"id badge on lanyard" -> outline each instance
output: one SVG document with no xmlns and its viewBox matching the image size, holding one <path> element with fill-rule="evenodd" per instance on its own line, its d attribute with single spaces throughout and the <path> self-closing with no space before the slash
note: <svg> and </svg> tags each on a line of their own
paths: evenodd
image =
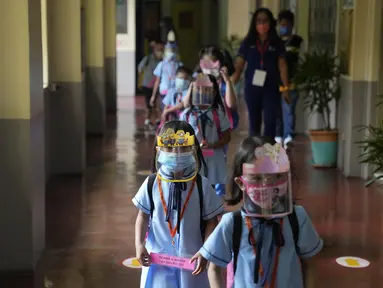
<svg viewBox="0 0 383 288">
<path fill-rule="evenodd" d="M 261 60 L 260 61 L 260 65 L 261 69 L 256 69 L 254 72 L 254 74 L 252 84 L 255 86 L 262 87 L 264 86 L 267 74 L 265 70 L 264 69 L 264 59 L 265 55 L 268 50 L 269 46 L 269 42 L 267 40 L 262 46 L 261 44 L 258 40 L 257 42 L 257 48 L 260 55 Z"/>
</svg>

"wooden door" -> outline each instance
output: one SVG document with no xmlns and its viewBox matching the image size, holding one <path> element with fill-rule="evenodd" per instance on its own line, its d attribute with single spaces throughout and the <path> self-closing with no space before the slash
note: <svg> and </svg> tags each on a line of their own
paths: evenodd
<svg viewBox="0 0 383 288">
<path fill-rule="evenodd" d="M 202 14 L 201 10 L 202 6 L 201 0 L 174 0 L 173 2 L 172 13 L 176 30 L 178 34 L 178 41 L 181 60 L 188 68 L 193 69 L 198 61 L 198 53 L 201 47 L 202 34 L 201 32 Z"/>
</svg>

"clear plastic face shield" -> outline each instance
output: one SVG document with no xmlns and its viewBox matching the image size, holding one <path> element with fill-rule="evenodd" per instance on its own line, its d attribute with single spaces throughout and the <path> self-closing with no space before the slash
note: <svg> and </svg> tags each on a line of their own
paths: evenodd
<svg viewBox="0 0 383 288">
<path fill-rule="evenodd" d="M 178 51 L 177 45 L 173 43 L 167 43 L 164 50 L 164 55 L 165 59 L 169 60 L 176 59 Z"/>
<path fill-rule="evenodd" d="M 172 129 L 167 129 L 163 134 L 157 136 L 156 167 L 158 177 L 162 180 L 168 182 L 187 182 L 193 180 L 196 176 L 199 169 L 197 152 L 195 146 L 195 140 L 194 136 L 181 130 L 175 131 Z"/>
<path fill-rule="evenodd" d="M 213 84 L 208 76 L 204 74 L 198 74 L 194 83 L 193 82 L 192 95 L 192 105 L 201 109 L 207 109 L 213 105 L 214 101 L 214 89 Z"/>
<path fill-rule="evenodd" d="M 211 75 L 218 79 L 219 77 L 220 79 L 220 73 L 221 63 L 217 60 L 218 61 L 213 61 L 207 57 L 200 60 L 200 65 L 201 69 L 204 74 Z"/>
<path fill-rule="evenodd" d="M 265 144 L 264 146 L 256 149 L 255 154 L 256 159 L 251 163 L 244 163 L 242 167 L 243 171 L 242 176 L 239 180 L 241 183 L 244 198 L 243 209 L 248 216 L 265 218 L 282 217 L 291 213 L 293 208 L 292 190 L 290 168 L 290 164 L 285 150 L 278 144 L 273 145 Z"/>
</svg>

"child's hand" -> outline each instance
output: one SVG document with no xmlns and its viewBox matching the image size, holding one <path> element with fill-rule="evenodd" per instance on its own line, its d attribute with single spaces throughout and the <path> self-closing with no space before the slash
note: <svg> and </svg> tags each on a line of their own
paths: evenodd
<svg viewBox="0 0 383 288">
<path fill-rule="evenodd" d="M 150 100 L 150 106 L 153 107 L 155 106 L 156 98 L 157 97 L 152 96 Z"/>
<path fill-rule="evenodd" d="M 201 145 L 200 145 L 202 149 L 206 149 L 210 147 L 208 142 L 206 140 L 202 140 Z"/>
<path fill-rule="evenodd" d="M 207 266 L 207 260 L 198 252 L 191 258 L 190 263 L 197 261 L 197 264 L 195 270 L 191 273 L 194 275 L 198 275 L 205 271 Z"/>
<path fill-rule="evenodd" d="M 168 114 L 168 110 L 165 108 L 162 114 L 161 118 L 164 122 L 165 121 Z"/>
<path fill-rule="evenodd" d="M 136 247 L 136 257 L 138 261 L 139 261 L 141 265 L 146 267 L 150 266 L 151 262 L 150 260 L 150 256 L 146 249 L 144 245 L 140 245 L 137 249 Z"/>
<path fill-rule="evenodd" d="M 229 76 L 227 67 L 222 67 L 220 71 L 222 77 L 225 82 L 225 83 L 229 83 L 231 81 Z"/>
<path fill-rule="evenodd" d="M 283 93 L 282 91 L 282 96 L 287 104 L 290 104 L 290 97 L 288 91 L 284 91 Z"/>
</svg>

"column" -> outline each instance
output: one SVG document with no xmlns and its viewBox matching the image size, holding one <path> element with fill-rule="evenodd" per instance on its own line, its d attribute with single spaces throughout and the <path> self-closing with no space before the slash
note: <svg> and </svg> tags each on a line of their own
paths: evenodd
<svg viewBox="0 0 383 288">
<path fill-rule="evenodd" d="M 51 87 L 47 101 L 48 120 L 49 154 L 49 167 L 51 174 L 77 174 L 82 173 L 86 165 L 85 159 L 86 155 L 85 144 L 85 108 L 84 81 L 82 73 L 81 34 L 81 0 L 48 0 L 48 40 L 49 78 Z"/>
<path fill-rule="evenodd" d="M 115 113 L 117 109 L 116 78 L 116 0 L 104 0 L 104 41 L 105 72 L 106 98 L 106 104 L 107 112 L 111 113 Z"/>
<path fill-rule="evenodd" d="M 358 157 L 361 152 L 356 142 L 363 138 L 363 134 L 355 128 L 362 125 L 376 124 L 376 97 L 378 90 L 378 85 L 380 65 L 381 34 L 382 30 L 381 24 L 382 2 L 379 0 L 355 0 L 355 5 L 353 10 L 346 13 L 352 13 L 353 21 L 351 35 L 351 43 L 349 69 L 349 73 L 343 77 L 341 83 L 342 93 L 339 105 L 339 118 L 338 118 L 340 134 L 339 154 L 338 161 L 340 167 L 343 167 L 343 171 L 346 176 L 367 178 L 371 171 L 366 165 L 360 165 Z"/>
<path fill-rule="evenodd" d="M 117 5 L 117 10 L 123 8 L 127 9 L 127 20 L 126 18 L 127 30 L 128 32 L 125 34 L 117 34 L 117 95 L 125 97 L 134 97 L 136 93 L 136 23 L 136 0 L 127 0 L 127 6 L 123 5 Z"/>
<path fill-rule="evenodd" d="M 227 18 L 228 16 L 227 24 L 228 28 L 227 29 L 227 36 L 236 35 L 242 37 L 246 36 L 248 31 L 251 18 L 251 11 L 252 6 L 250 1 L 227 0 L 228 2 L 228 7 L 227 14 L 228 12 Z"/>
<path fill-rule="evenodd" d="M 304 48 L 304 52 L 308 50 L 309 34 L 309 15 L 310 17 L 309 1 L 305 0 L 298 0 L 296 11 L 295 20 L 295 29 L 297 34 L 301 36 L 304 40 L 303 44 Z M 307 133 L 308 129 L 316 126 L 310 122 L 312 122 L 314 118 L 316 119 L 318 115 L 310 115 L 308 111 L 304 109 L 303 95 L 301 91 L 302 96 L 300 97 L 300 101 L 298 101 L 296 108 L 296 132 L 301 134 Z"/>
<path fill-rule="evenodd" d="M 0 229 L 2 237 L 0 237 L 0 271 L 29 271 L 33 270 L 43 251 L 45 244 L 45 153 L 43 79 L 42 67 L 41 6 L 40 0 L 31 0 L 27 1 L 0 1 L 0 37 L 2 41 L 0 48 L 0 54 L 2 58 L 0 62 L 0 188 Z"/>
<path fill-rule="evenodd" d="M 85 16 L 86 52 L 86 82 L 86 128 L 87 134 L 98 135 L 104 135 L 106 128 L 106 108 L 105 85 L 104 47 L 104 39 L 103 6 L 104 8 L 103 0 L 84 0 Z"/>
<path fill-rule="evenodd" d="M 263 0 L 262 3 L 262 7 L 266 7 L 266 8 L 270 9 L 276 19 L 280 10 L 280 0 Z"/>
</svg>

